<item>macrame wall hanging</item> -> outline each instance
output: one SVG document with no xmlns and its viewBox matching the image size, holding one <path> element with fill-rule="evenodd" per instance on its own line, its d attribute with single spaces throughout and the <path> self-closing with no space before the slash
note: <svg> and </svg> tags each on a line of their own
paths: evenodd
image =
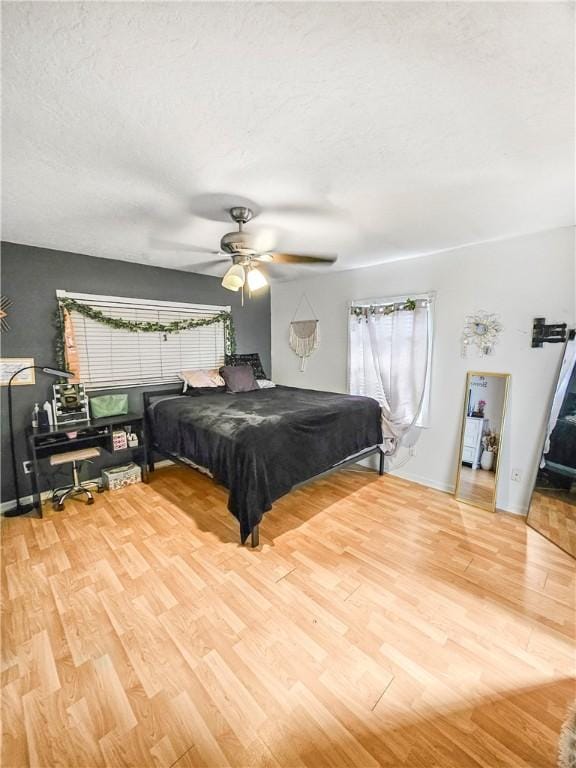
<svg viewBox="0 0 576 768">
<path fill-rule="evenodd" d="M 319 347 L 319 322 L 315 315 L 314 311 L 306 294 L 303 294 L 300 299 L 290 325 L 289 341 L 290 347 L 300 359 L 300 371 L 304 372 L 307 359 Z M 296 320 L 297 315 L 303 300 L 305 300 L 309 308 L 314 319 Z"/>
</svg>

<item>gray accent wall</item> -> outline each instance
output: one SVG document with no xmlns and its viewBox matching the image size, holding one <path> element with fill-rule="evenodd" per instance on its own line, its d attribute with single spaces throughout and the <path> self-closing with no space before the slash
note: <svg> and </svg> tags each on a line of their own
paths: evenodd
<svg viewBox="0 0 576 768">
<path fill-rule="evenodd" d="M 1 263 L 2 295 L 13 301 L 7 318 L 11 328 L 1 335 L 1 357 L 30 357 L 38 365 L 56 365 L 55 336 L 56 289 L 133 298 L 210 304 L 231 306 L 236 330 L 237 351 L 242 353 L 259 352 L 266 372 L 270 375 L 270 295 L 268 289 L 261 295 L 245 301 L 244 307 L 240 307 L 240 296 L 221 287 L 219 278 L 192 273 L 12 243 L 2 243 Z M 56 380 L 37 371 L 36 385 L 13 387 L 14 417 L 17 445 L 17 456 L 22 497 L 30 493 L 29 477 L 23 474 L 22 461 L 27 458 L 23 430 L 30 422 L 34 403 L 51 399 L 51 387 Z M 3 460 L 1 466 L 1 499 L 5 502 L 14 498 L 11 471 L 6 386 L 1 388 L 2 424 L 1 444 Z M 141 388 L 128 388 L 131 411 L 141 412 Z M 114 463 L 112 457 L 108 457 L 108 464 Z"/>
</svg>

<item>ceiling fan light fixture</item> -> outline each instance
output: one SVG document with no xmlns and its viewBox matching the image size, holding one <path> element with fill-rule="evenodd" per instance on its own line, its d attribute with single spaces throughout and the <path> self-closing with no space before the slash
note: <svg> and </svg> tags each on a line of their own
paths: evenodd
<svg viewBox="0 0 576 768">
<path fill-rule="evenodd" d="M 247 280 L 248 286 L 251 292 L 253 292 L 265 287 L 268 285 L 268 281 L 261 271 L 254 267 L 253 267 L 248 271 Z"/>
<path fill-rule="evenodd" d="M 244 286 L 246 277 L 244 268 L 239 264 L 233 264 L 228 270 L 224 276 L 221 283 L 224 288 L 233 291 L 237 291 Z"/>
</svg>

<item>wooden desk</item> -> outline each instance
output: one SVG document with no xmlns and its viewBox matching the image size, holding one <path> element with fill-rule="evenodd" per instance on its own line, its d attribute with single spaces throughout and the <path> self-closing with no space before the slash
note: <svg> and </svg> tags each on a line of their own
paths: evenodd
<svg viewBox="0 0 576 768">
<path fill-rule="evenodd" d="M 31 478 L 33 495 L 33 503 L 42 516 L 42 507 L 39 477 L 39 462 L 54 454 L 75 450 L 85 447 L 98 447 L 115 457 L 118 464 L 133 461 L 141 466 L 143 481 L 147 480 L 147 452 L 145 440 L 143 416 L 135 414 L 122 415 L 98 419 L 92 419 L 88 422 L 54 426 L 42 429 L 29 427 L 26 431 L 28 457 L 32 464 Z M 139 445 L 117 451 L 113 450 L 112 434 L 114 429 L 129 426 L 138 435 Z M 68 437 L 68 433 L 76 433 L 75 437 Z"/>
</svg>

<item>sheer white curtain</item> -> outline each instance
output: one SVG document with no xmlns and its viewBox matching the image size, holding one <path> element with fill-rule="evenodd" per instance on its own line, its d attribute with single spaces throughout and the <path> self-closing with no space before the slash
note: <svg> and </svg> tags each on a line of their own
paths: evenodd
<svg viewBox="0 0 576 768">
<path fill-rule="evenodd" d="M 414 309 L 405 308 L 406 302 L 390 305 L 352 306 L 349 322 L 349 393 L 371 396 L 378 400 L 382 409 L 382 427 L 387 453 L 394 453 L 401 439 L 416 422 L 421 411 L 427 390 L 430 343 L 430 301 L 418 300 Z"/>
</svg>

